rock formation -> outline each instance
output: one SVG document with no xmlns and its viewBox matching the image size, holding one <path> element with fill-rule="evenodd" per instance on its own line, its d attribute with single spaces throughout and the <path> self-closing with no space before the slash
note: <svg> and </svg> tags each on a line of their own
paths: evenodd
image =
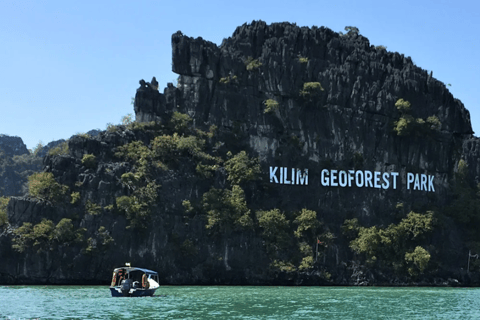
<svg viewBox="0 0 480 320">
<path fill-rule="evenodd" d="M 14 137 L 6 135 L 0 135 L 0 196 L 19 196 L 24 194 L 26 190 L 25 184 L 29 175 L 42 169 L 42 162 L 41 158 L 31 155 L 20 137 Z"/>
<path fill-rule="evenodd" d="M 218 46 L 201 38 L 193 39 L 178 32 L 172 36 L 173 71 L 180 75 L 177 86 L 169 83 L 162 94 L 154 77 L 150 84 L 141 79 L 135 98 L 136 123 L 126 126 L 117 126 L 94 137 L 75 136 L 67 141 L 68 147 L 60 154 L 44 158 L 47 187 L 28 197 L 10 199 L 7 210 L 9 222 L 0 237 L 0 251 L 5 262 L 0 265 L 0 283 L 107 283 L 112 268 L 126 262 L 160 271 L 163 284 L 343 284 L 449 284 L 454 277 L 464 285 L 478 285 L 476 274 L 465 272 L 468 250 L 480 250 L 480 242 L 472 226 L 480 220 L 476 186 L 480 181 L 480 145 L 472 130 L 469 114 L 461 102 L 453 97 L 444 84 L 413 63 L 411 58 L 372 45 L 358 33 L 339 34 L 323 27 L 302 28 L 290 23 L 270 24 L 255 21 L 237 28 L 232 36 Z"/>
</svg>

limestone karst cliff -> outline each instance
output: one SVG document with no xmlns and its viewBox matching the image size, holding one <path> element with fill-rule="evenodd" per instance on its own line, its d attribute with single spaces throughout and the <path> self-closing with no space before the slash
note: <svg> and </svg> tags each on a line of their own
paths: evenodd
<svg viewBox="0 0 480 320">
<path fill-rule="evenodd" d="M 26 190 L 25 184 L 29 175 L 42 169 L 42 159 L 30 153 L 20 137 L 16 137 L 5 135 L 0 135 L 0 196 L 19 196 L 24 194 Z"/>
<path fill-rule="evenodd" d="M 107 283 L 112 268 L 127 261 L 159 271 L 164 284 L 403 284 L 407 283 L 452 284 L 454 277 L 464 285 L 478 285 L 477 273 L 465 271 L 468 251 L 480 249 L 480 242 L 473 226 L 480 221 L 476 191 L 480 176 L 478 139 L 473 136 L 469 114 L 461 102 L 453 97 L 444 84 L 413 63 L 411 58 L 372 45 L 355 31 L 342 35 L 323 27 L 306 28 L 287 23 L 270 24 L 255 21 L 240 27 L 219 46 L 200 38 L 192 39 L 178 32 L 172 36 L 173 71 L 179 75 L 177 85 L 169 84 L 161 94 L 157 80 L 141 81 L 135 97 L 135 124 L 113 127 L 95 137 L 78 135 L 69 139 L 55 155 L 46 155 L 43 173 L 37 176 L 28 196 L 12 198 L 7 206 L 8 222 L 1 225 L 0 248 L 0 283 Z M 470 270 L 477 272 L 479 267 L 473 262 Z"/>
</svg>

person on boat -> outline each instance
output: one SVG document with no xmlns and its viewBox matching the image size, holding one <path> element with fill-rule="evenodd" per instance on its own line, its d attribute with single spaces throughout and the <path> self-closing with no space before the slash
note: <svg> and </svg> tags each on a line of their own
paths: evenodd
<svg viewBox="0 0 480 320">
<path fill-rule="evenodd" d="M 122 281 L 123 280 L 125 279 L 125 275 L 124 274 L 123 269 L 120 269 L 118 272 L 118 280 L 117 285 L 121 285 Z"/>
<path fill-rule="evenodd" d="M 148 278 L 147 274 L 143 274 L 142 279 L 142 287 L 147 290 L 148 288 L 149 290 L 149 285 Z"/>
</svg>

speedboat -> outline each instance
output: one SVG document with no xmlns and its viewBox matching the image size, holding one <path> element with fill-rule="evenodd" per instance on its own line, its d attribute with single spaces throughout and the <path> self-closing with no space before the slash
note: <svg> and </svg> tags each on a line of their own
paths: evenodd
<svg viewBox="0 0 480 320">
<path fill-rule="evenodd" d="M 132 267 L 128 264 L 124 267 L 115 268 L 113 274 L 110 290 L 113 297 L 130 297 L 153 296 L 156 290 L 159 286 L 159 280 L 158 273 L 154 271 L 142 268 Z"/>
</svg>

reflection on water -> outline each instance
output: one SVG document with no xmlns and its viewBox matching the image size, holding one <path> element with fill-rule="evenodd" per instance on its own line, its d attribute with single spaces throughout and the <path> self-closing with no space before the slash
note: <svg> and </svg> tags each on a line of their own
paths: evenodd
<svg viewBox="0 0 480 320">
<path fill-rule="evenodd" d="M 74 286 L 13 286 L 0 288 L 0 319 L 163 319 L 348 319 L 480 319 L 480 289 L 460 288 L 376 288 L 354 287 L 220 287 L 167 286 L 159 288 L 154 297 L 134 298 L 111 298 L 108 287 L 90 286 L 86 287 Z"/>
</svg>

